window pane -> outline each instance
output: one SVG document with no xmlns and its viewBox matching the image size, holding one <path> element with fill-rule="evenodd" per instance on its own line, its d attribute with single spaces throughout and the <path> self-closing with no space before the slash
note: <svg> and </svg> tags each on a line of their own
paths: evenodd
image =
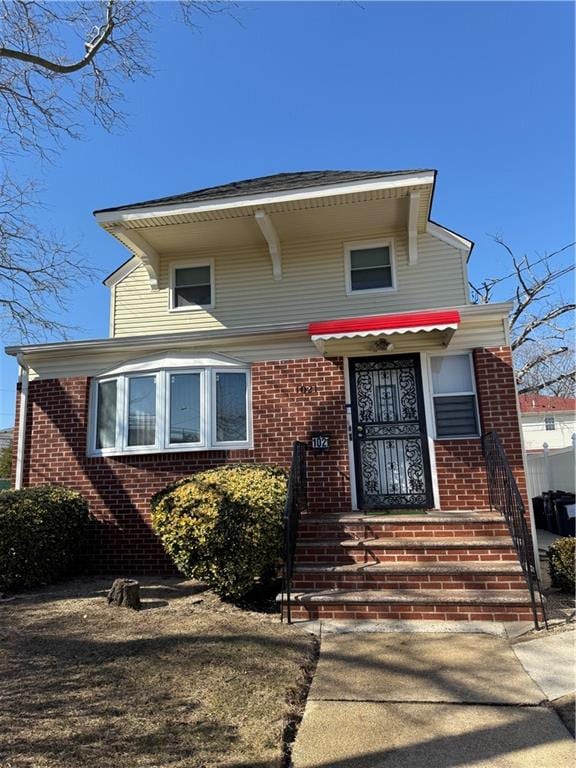
<svg viewBox="0 0 576 768">
<path fill-rule="evenodd" d="M 170 443 L 192 443 L 201 441 L 200 430 L 200 373 L 186 373 L 184 374 L 174 374 L 170 376 Z"/>
<path fill-rule="evenodd" d="M 116 447 L 116 414 L 117 392 L 117 383 L 114 379 L 113 381 L 98 383 L 97 413 L 96 436 L 96 448 L 99 449 Z"/>
<path fill-rule="evenodd" d="M 247 425 L 246 402 L 247 376 L 243 373 L 217 373 L 216 378 L 216 438 L 218 442 L 241 441 L 247 441 Z"/>
<path fill-rule="evenodd" d="M 434 397 L 434 405 L 437 437 L 452 437 L 478 435 L 478 426 L 476 416 L 475 395 L 466 396 Z"/>
<path fill-rule="evenodd" d="M 546 431 L 554 431 L 555 429 L 555 420 L 554 416 L 547 416 L 549 417 L 545 417 L 545 425 Z"/>
<path fill-rule="evenodd" d="M 155 445 L 156 397 L 156 379 L 152 376 L 144 376 L 142 377 L 130 377 L 129 382 L 128 428 L 128 446 L 134 446 Z"/>
<path fill-rule="evenodd" d="M 197 267 L 175 269 L 175 286 L 193 286 L 210 284 L 210 266 L 201 266 Z"/>
<path fill-rule="evenodd" d="M 473 386 L 470 359 L 468 355 L 451 355 L 442 357 L 432 357 L 431 362 L 433 389 L 433 394 L 446 394 L 458 392 L 473 392 Z"/>
<path fill-rule="evenodd" d="M 378 247 L 351 251 L 350 255 L 351 265 L 351 269 L 357 269 L 378 267 L 390 265 L 390 253 L 388 247 Z"/>
<path fill-rule="evenodd" d="M 180 287 L 175 289 L 175 307 L 181 307 L 193 305 L 207 305 L 211 303 L 211 293 L 210 284 L 202 286 L 186 287 Z"/>
<path fill-rule="evenodd" d="M 392 282 L 391 267 L 380 267 L 382 268 L 356 269 L 351 271 L 351 286 L 352 290 L 362 290 L 392 287 Z"/>
</svg>

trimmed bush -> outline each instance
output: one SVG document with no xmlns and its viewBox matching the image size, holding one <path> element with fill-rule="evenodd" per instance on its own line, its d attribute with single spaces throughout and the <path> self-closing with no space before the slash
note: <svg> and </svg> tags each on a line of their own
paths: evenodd
<svg viewBox="0 0 576 768">
<path fill-rule="evenodd" d="M 547 554 L 548 555 L 550 575 L 553 586 L 559 587 L 564 591 L 573 593 L 576 587 L 575 564 L 576 539 L 572 537 L 558 538 L 550 547 Z"/>
<path fill-rule="evenodd" d="M 247 594 L 258 580 L 264 580 L 270 576 L 282 551 L 282 518 L 287 484 L 285 472 L 277 468 L 257 465 L 230 465 L 225 467 L 202 472 L 168 487 L 152 498 L 152 524 L 166 551 L 181 572 L 188 577 L 203 581 L 223 597 L 238 599 Z"/>
<path fill-rule="evenodd" d="M 89 518 L 88 505 L 79 493 L 66 488 L 55 486 L 39 486 L 20 490 L 7 490 L 0 492 L 0 589 L 24 588 L 49 583 L 70 573 L 76 563 L 85 535 Z"/>
</svg>

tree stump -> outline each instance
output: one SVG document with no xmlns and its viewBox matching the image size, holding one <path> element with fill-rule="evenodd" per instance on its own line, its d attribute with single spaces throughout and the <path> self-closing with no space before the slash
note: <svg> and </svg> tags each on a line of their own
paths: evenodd
<svg viewBox="0 0 576 768">
<path fill-rule="evenodd" d="M 107 598 L 109 605 L 114 605 L 118 607 L 124 607 L 136 610 L 140 609 L 139 581 L 130 579 L 116 579 L 113 583 L 111 588 L 108 593 Z"/>
</svg>

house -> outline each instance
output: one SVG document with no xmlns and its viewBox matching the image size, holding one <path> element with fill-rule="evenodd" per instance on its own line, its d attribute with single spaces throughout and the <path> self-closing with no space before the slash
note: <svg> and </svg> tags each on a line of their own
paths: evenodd
<svg viewBox="0 0 576 768">
<path fill-rule="evenodd" d="M 545 442 L 552 449 L 569 448 L 572 444 L 572 439 L 576 432 L 576 399 L 529 393 L 519 396 L 522 431 L 526 450 L 542 450 Z"/>
<path fill-rule="evenodd" d="M 531 619 L 530 600 L 522 572 L 503 519 L 490 510 L 481 434 L 497 429 L 521 493 L 526 496 L 517 401 L 508 336 L 509 304 L 472 305 L 468 294 L 467 263 L 473 243 L 429 218 L 437 174 L 431 171 L 329 171 L 278 174 L 95 212 L 97 223 L 127 248 L 131 256 L 103 282 L 110 290 L 110 338 L 10 347 L 7 352 L 18 357 L 23 375 L 17 413 L 17 486 L 59 481 L 84 493 L 98 522 L 91 567 L 101 572 L 163 572 L 171 567 L 149 525 L 149 500 L 164 485 L 191 473 L 228 462 L 255 461 L 289 466 L 293 441 L 308 442 L 308 516 L 302 522 L 296 556 L 294 614 L 301 617 L 503 619 Z"/>
<path fill-rule="evenodd" d="M 10 447 L 12 444 L 13 433 L 13 429 L 11 427 L 9 428 L 0 429 L 0 451 Z"/>
</svg>

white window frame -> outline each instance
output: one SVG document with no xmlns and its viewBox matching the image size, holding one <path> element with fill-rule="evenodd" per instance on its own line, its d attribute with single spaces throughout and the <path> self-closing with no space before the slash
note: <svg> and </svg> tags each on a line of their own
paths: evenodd
<svg viewBox="0 0 576 768">
<path fill-rule="evenodd" d="M 454 351 L 447 352 L 430 352 L 427 356 L 427 375 L 429 383 L 430 403 L 430 412 L 434 435 L 434 440 L 440 441 L 480 439 L 482 428 L 481 424 L 475 372 L 474 361 L 472 352 L 467 350 Z M 466 435 L 448 436 L 438 436 L 434 403 L 435 397 L 447 397 L 468 396 L 473 395 L 475 399 L 475 411 L 477 428 L 477 432 Z M 447 357 L 449 356 L 467 356 L 469 361 L 472 385 L 472 391 L 444 393 L 436 394 L 434 392 L 432 368 L 432 359 L 439 357 Z"/>
<path fill-rule="evenodd" d="M 96 378 L 91 381 L 88 413 L 89 419 L 87 455 L 92 457 L 147 454 L 249 449 L 253 449 L 251 372 L 248 366 L 194 366 L 125 372 Z M 170 391 L 169 380 L 170 374 L 200 373 L 201 415 L 201 443 L 182 443 L 170 444 Z M 243 373 L 246 377 L 246 440 L 221 442 L 216 441 L 216 377 L 218 373 Z M 156 380 L 156 419 L 155 444 L 147 446 L 128 446 L 128 395 L 130 378 L 153 376 Z M 117 381 L 117 391 L 116 446 L 109 448 L 96 448 L 98 388 L 99 384 L 113 380 Z"/>
<path fill-rule="evenodd" d="M 360 241 L 344 243 L 345 275 L 345 285 L 346 295 L 350 296 L 378 294 L 398 291 L 396 275 L 396 262 L 393 238 L 370 241 Z M 354 251 L 372 249 L 370 248 L 388 247 L 390 255 L 390 262 L 392 285 L 388 287 L 378 288 L 372 288 L 357 290 L 352 290 L 351 271 L 351 252 Z"/>
<path fill-rule="evenodd" d="M 177 262 L 170 264 L 169 271 L 169 296 L 168 300 L 169 312 L 196 312 L 202 310 L 214 308 L 216 292 L 215 285 L 215 270 L 213 257 L 185 262 Z M 177 307 L 174 302 L 176 283 L 176 270 L 200 267 L 206 267 L 207 265 L 210 270 L 210 304 L 193 304 L 182 307 Z"/>
</svg>

